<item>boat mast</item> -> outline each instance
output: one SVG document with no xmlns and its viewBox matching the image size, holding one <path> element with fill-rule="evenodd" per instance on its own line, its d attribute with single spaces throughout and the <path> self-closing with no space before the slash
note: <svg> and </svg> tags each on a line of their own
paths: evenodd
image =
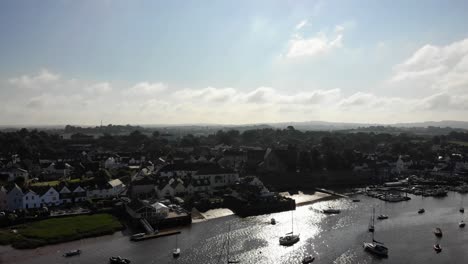
<svg viewBox="0 0 468 264">
<path fill-rule="evenodd" d="M 293 210 L 291 210 L 292 214 L 291 212 L 292 218 L 292 229 L 291 233 L 293 236 L 293 218 L 294 220 L 293 215 Z"/>
<path fill-rule="evenodd" d="M 230 262 L 230 234 L 231 226 L 229 223 L 229 228 L 227 238 L 227 263 L 229 264 Z"/>
</svg>

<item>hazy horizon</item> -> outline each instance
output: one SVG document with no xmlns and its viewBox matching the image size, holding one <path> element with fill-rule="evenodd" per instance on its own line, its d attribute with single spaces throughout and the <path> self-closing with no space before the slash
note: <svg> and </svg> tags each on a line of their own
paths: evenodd
<svg viewBox="0 0 468 264">
<path fill-rule="evenodd" d="M 318 120 L 328 122 L 383 124 L 422 122 L 426 120 L 468 120 L 468 16 L 468 2 L 410 1 L 375 2 L 369 1 L 212 1 L 201 4 L 197 1 L 182 2 L 101 0 L 97 1 L 6 1 L 0 2 L 0 58 L 0 126 L 35 126 L 77 124 L 89 126 L 99 125 L 101 120 L 107 124 L 227 124 L 240 125 Z"/>
</svg>

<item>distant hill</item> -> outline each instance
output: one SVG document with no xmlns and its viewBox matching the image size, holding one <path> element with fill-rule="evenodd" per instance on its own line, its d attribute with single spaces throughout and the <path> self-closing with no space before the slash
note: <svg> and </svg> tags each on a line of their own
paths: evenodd
<svg viewBox="0 0 468 264">
<path fill-rule="evenodd" d="M 271 123 L 267 124 L 276 128 L 285 128 L 288 126 L 293 126 L 297 129 L 304 130 L 344 130 L 362 128 L 380 126 L 400 128 L 422 128 L 435 127 L 446 128 L 448 127 L 453 128 L 464 129 L 468 129 L 468 122 L 464 121 L 453 121 L 448 120 L 444 121 L 428 121 L 424 122 L 404 123 L 387 124 L 383 123 L 356 123 L 336 122 L 316 121 L 294 122 Z"/>
<path fill-rule="evenodd" d="M 399 123 L 393 124 L 390 126 L 401 127 L 439 127 L 443 128 L 448 127 L 453 128 L 468 129 L 468 122 L 464 121 L 463 121 L 462 121 L 442 120 L 444 121 L 428 121 L 424 122 L 408 123 Z"/>
</svg>

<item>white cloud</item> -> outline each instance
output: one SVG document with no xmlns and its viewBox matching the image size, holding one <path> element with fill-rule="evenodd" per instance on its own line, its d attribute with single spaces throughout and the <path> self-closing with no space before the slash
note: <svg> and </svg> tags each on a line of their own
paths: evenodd
<svg viewBox="0 0 468 264">
<path fill-rule="evenodd" d="M 328 34 L 323 31 L 318 32 L 315 36 L 310 37 L 306 37 L 300 33 L 295 33 L 289 41 L 288 48 L 286 55 L 287 58 L 312 57 L 328 53 L 329 52 L 334 49 L 341 48 L 343 45 L 343 37 L 344 25 L 337 25 L 333 33 Z M 297 25 L 295 29 L 301 29 L 304 25 L 303 21 Z"/>
<path fill-rule="evenodd" d="M 304 20 L 303 20 L 296 25 L 295 28 L 296 30 L 300 30 L 302 28 L 307 25 L 308 21 L 306 19 Z"/>
<path fill-rule="evenodd" d="M 20 87 L 29 88 L 41 88 L 42 85 L 54 82 L 60 79 L 60 76 L 51 72 L 46 69 L 42 69 L 40 72 L 35 75 L 31 76 L 27 75 L 23 75 L 19 77 L 12 78 L 8 81 L 12 84 Z"/>
<path fill-rule="evenodd" d="M 102 95 L 108 93 L 112 91 L 112 87 L 110 83 L 108 82 L 99 82 L 101 83 L 96 83 L 91 85 L 87 87 L 85 87 L 85 91 L 86 91 L 91 94 L 96 95 Z"/>
<path fill-rule="evenodd" d="M 398 85 L 406 86 L 421 90 L 430 89 L 450 91 L 454 92 L 468 89 L 468 39 L 464 39 L 444 46 L 425 45 L 419 49 L 406 60 L 402 63 L 395 66 L 393 75 L 390 79 L 390 83 Z"/>
<path fill-rule="evenodd" d="M 141 95 L 145 96 L 150 95 L 154 95 L 161 92 L 165 91 L 167 89 L 167 85 L 163 83 L 159 82 L 155 83 L 144 82 L 140 82 L 126 90 L 124 92 L 125 95 Z"/>
<path fill-rule="evenodd" d="M 236 90 L 232 88 L 220 88 L 209 87 L 201 89 L 187 89 L 176 91 L 173 95 L 174 99 L 191 100 L 202 100 L 206 102 L 222 103 L 235 98 L 237 94 Z"/>
</svg>

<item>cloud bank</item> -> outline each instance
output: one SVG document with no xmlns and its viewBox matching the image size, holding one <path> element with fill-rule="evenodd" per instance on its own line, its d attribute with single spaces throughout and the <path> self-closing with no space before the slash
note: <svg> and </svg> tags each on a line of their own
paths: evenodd
<svg viewBox="0 0 468 264">
<path fill-rule="evenodd" d="M 143 81 L 135 83 L 121 83 L 110 81 L 98 81 L 70 78 L 47 69 L 42 69 L 37 72 L 1 80 L 0 101 L 3 110 L 0 114 L 0 124 L 75 124 L 92 125 L 101 122 L 118 124 L 191 123 L 250 123 L 317 120 L 359 122 L 375 122 L 379 123 L 445 119 L 467 120 L 468 112 L 468 38 L 446 45 L 424 45 L 400 63 L 394 66 L 382 90 L 398 86 L 424 91 L 420 96 L 407 97 L 404 93 L 388 95 L 373 93 L 364 90 L 351 92 L 339 88 L 329 89 L 311 88 L 289 93 L 285 87 L 190 87 L 186 88 L 176 87 L 163 81 Z M 343 28 L 337 27 L 332 38 L 320 34 L 312 38 L 298 38 L 290 47 L 291 56 L 310 56 L 341 45 Z M 306 20 L 296 26 L 300 29 L 307 25 Z"/>
</svg>

